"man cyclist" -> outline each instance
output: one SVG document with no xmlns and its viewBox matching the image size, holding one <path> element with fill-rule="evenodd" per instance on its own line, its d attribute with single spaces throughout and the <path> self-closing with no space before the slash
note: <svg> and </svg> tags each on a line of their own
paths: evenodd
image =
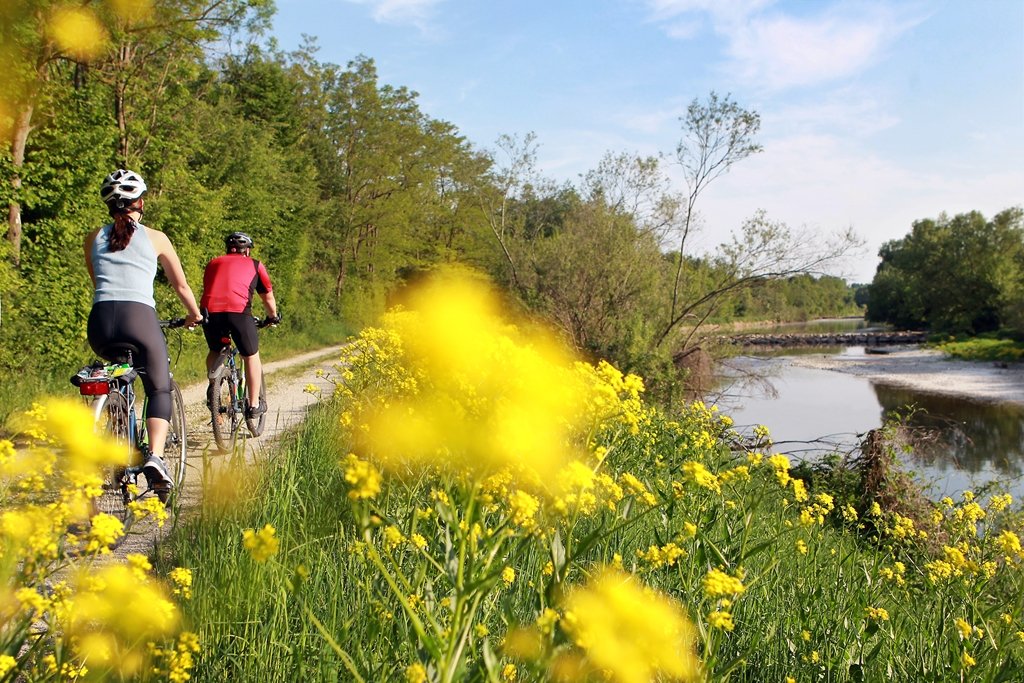
<svg viewBox="0 0 1024 683">
<path fill-rule="evenodd" d="M 241 232 L 233 232 L 225 238 L 226 254 L 212 259 L 205 269 L 200 306 L 205 313 L 204 332 L 208 347 L 207 366 L 209 374 L 215 370 L 220 351 L 225 347 L 221 340 L 230 335 L 243 359 L 249 398 L 246 416 L 250 418 L 257 417 L 267 411 L 266 403 L 259 399 L 262 379 L 262 365 L 259 354 L 257 328 L 251 312 L 252 296 L 255 291 L 262 301 L 268 320 L 273 324 L 280 321 L 270 278 L 264 265 L 248 255 L 255 244 L 250 236 Z"/>
</svg>

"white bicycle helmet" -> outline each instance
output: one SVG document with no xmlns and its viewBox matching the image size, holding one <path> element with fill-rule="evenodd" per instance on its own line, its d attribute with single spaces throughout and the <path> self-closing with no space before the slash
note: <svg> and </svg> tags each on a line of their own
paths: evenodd
<svg viewBox="0 0 1024 683">
<path fill-rule="evenodd" d="M 100 195 L 104 202 L 115 208 L 122 209 L 129 206 L 146 192 L 148 188 L 141 176 L 133 171 L 122 169 L 118 169 L 106 177 L 100 189 Z"/>
</svg>

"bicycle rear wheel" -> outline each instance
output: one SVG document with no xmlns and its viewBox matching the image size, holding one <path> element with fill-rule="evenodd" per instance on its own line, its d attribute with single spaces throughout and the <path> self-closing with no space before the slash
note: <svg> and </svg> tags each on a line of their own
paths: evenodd
<svg viewBox="0 0 1024 683">
<path fill-rule="evenodd" d="M 170 421 L 164 452 L 164 459 L 172 479 L 174 490 L 178 490 L 183 483 L 186 471 L 187 447 L 187 428 L 184 402 L 179 386 L 172 379 L 171 386 L 172 409 Z"/>
<path fill-rule="evenodd" d="M 115 439 L 124 452 L 124 464 L 110 467 L 106 470 L 101 494 L 94 502 L 95 513 L 105 513 L 116 517 L 126 523 L 130 514 L 127 505 L 133 498 L 128 489 L 129 481 L 125 470 L 137 457 L 135 434 L 132 433 L 128 401 L 120 392 L 112 391 L 106 398 L 106 404 L 103 409 L 100 427 Z"/>
<path fill-rule="evenodd" d="M 236 393 L 236 380 L 233 373 L 225 372 L 211 382 L 211 388 L 208 393 L 211 415 L 211 425 L 216 445 L 220 451 L 225 452 L 232 450 L 240 420 L 240 416 L 237 410 Z"/>
<path fill-rule="evenodd" d="M 265 412 L 254 418 L 246 417 L 246 424 L 252 436 L 257 437 L 262 434 L 266 421 L 267 413 Z M 259 404 L 266 405 L 266 387 L 265 376 L 261 371 L 261 379 L 259 397 Z M 247 390 L 244 405 L 249 406 L 248 394 Z"/>
</svg>

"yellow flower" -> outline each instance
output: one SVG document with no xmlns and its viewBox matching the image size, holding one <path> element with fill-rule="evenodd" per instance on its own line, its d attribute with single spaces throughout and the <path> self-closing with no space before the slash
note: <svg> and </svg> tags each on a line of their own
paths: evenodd
<svg viewBox="0 0 1024 683">
<path fill-rule="evenodd" d="M 381 492 L 381 474 L 370 462 L 361 459 L 354 454 L 349 454 L 345 461 L 345 480 L 351 485 L 347 495 L 350 499 L 357 500 L 371 499 Z"/>
<path fill-rule="evenodd" d="M 727 574 L 717 569 L 711 569 L 706 575 L 703 581 L 704 591 L 708 597 L 727 597 L 741 594 L 745 591 L 745 587 L 742 583 L 741 579 Z"/>
<path fill-rule="evenodd" d="M 193 579 L 191 570 L 183 567 L 176 567 L 171 571 L 169 576 L 174 586 L 174 593 L 181 596 L 184 599 L 190 599 L 192 595 L 192 583 Z"/>
<path fill-rule="evenodd" d="M 528 532 L 536 529 L 537 525 L 536 516 L 541 504 L 538 499 L 532 495 L 522 490 L 515 490 L 509 498 L 508 503 L 512 521 L 517 526 Z"/>
<path fill-rule="evenodd" d="M 702 463 L 695 461 L 688 461 L 683 464 L 682 469 L 686 479 L 693 482 L 702 487 L 720 493 L 721 489 L 719 478 L 708 470 Z"/>
<path fill-rule="evenodd" d="M 393 525 L 389 525 L 384 531 L 384 540 L 385 546 L 388 550 L 392 550 L 396 548 L 404 542 L 405 538 L 400 529 Z"/>
<path fill-rule="evenodd" d="M 808 546 L 802 539 L 798 539 L 795 544 L 797 551 L 801 554 L 807 554 L 808 550 Z"/>
<path fill-rule="evenodd" d="M 708 622 L 711 627 L 728 631 L 733 631 L 735 626 L 730 612 L 719 610 L 714 610 L 708 616 Z"/>
<path fill-rule="evenodd" d="M 514 664 L 508 663 L 503 668 L 501 674 L 502 680 L 512 682 L 517 679 L 517 669 Z"/>
<path fill-rule="evenodd" d="M 811 640 L 811 635 L 810 631 L 804 629 L 801 633 L 801 637 L 803 641 L 808 642 Z"/>
<path fill-rule="evenodd" d="M 866 607 L 866 613 L 868 618 L 883 621 L 889 621 L 889 615 L 886 609 L 873 607 Z"/>
<path fill-rule="evenodd" d="M 2 677 L 15 668 L 17 661 L 10 655 L 5 654 L 0 656 L 0 677 Z"/>
<path fill-rule="evenodd" d="M 85 548 L 85 553 L 94 553 L 105 554 L 110 552 L 110 548 L 124 535 L 124 526 L 120 519 L 105 513 L 100 513 L 91 518 L 88 536 L 88 542 Z"/>
<path fill-rule="evenodd" d="M 86 60 L 99 56 L 107 42 L 107 35 L 106 31 L 93 12 L 85 8 L 65 7 L 55 12 L 50 22 L 49 31 L 55 42 L 60 48 L 76 58 Z"/>
<path fill-rule="evenodd" d="M 252 529 L 246 529 L 243 533 L 243 546 L 247 549 L 254 560 L 261 563 L 266 561 L 277 553 L 279 548 L 279 540 L 276 536 L 276 530 L 272 525 L 267 524 L 258 532 Z"/>
<path fill-rule="evenodd" d="M 416 663 L 407 667 L 405 671 L 405 676 L 407 683 L 426 683 L 427 679 L 427 675 L 426 670 L 422 664 Z"/>
<path fill-rule="evenodd" d="M 515 570 L 511 567 L 505 567 L 502 571 L 501 575 L 502 579 L 506 586 L 511 586 L 515 579 Z"/>
<path fill-rule="evenodd" d="M 965 620 L 959 617 L 955 619 L 955 625 L 960 634 L 961 639 L 970 640 L 973 634 L 973 627 Z"/>
<path fill-rule="evenodd" d="M 964 649 L 961 656 L 961 663 L 962 667 L 966 669 L 972 667 L 976 665 L 976 660 Z"/>
<path fill-rule="evenodd" d="M 642 683 L 661 678 L 696 680 L 699 676 L 699 664 L 693 647 L 696 637 L 695 630 L 678 606 L 666 597 L 642 586 L 630 575 L 611 569 L 604 569 L 592 578 L 587 585 L 570 591 L 565 602 L 565 612 L 561 621 L 563 628 L 573 641 L 587 653 L 588 658 L 597 669 L 624 683 Z"/>
<path fill-rule="evenodd" d="M 415 533 L 410 536 L 409 540 L 417 549 L 422 550 L 427 547 L 427 541 L 421 534 Z"/>
</svg>

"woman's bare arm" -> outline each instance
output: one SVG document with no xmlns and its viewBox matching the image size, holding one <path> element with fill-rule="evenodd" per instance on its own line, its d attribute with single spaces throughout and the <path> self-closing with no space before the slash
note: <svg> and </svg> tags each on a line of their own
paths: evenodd
<svg viewBox="0 0 1024 683">
<path fill-rule="evenodd" d="M 191 288 L 188 283 L 179 259 L 174 248 L 169 239 L 164 233 L 147 227 L 147 232 L 157 254 L 158 260 L 175 292 L 187 310 L 187 325 L 191 327 L 202 321 L 202 315 Z"/>
</svg>

